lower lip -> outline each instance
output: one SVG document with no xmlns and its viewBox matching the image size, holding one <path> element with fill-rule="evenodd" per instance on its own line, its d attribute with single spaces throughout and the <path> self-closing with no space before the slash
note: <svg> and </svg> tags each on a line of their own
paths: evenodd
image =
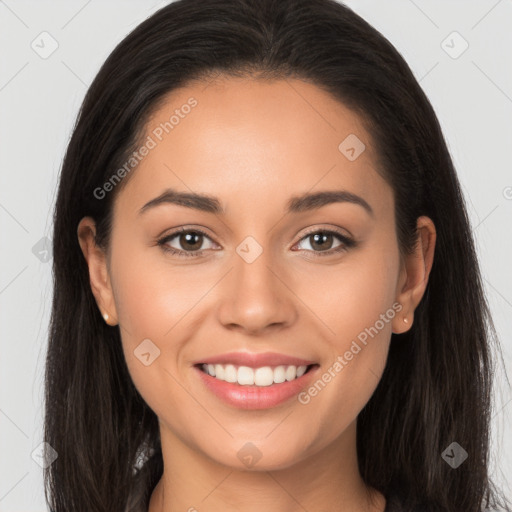
<svg viewBox="0 0 512 512">
<path fill-rule="evenodd" d="M 293 380 L 268 386 L 240 385 L 236 383 L 231 383 L 217 379 L 206 373 L 196 366 L 194 368 L 199 373 L 200 377 L 209 390 L 226 403 L 235 407 L 245 409 L 264 409 L 274 407 L 283 403 L 295 396 L 307 385 L 320 366 L 315 365 L 310 370 L 300 377 Z"/>
</svg>

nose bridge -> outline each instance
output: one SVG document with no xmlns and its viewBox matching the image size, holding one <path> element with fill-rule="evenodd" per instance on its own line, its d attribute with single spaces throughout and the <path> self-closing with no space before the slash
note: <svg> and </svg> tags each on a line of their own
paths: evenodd
<svg viewBox="0 0 512 512">
<path fill-rule="evenodd" d="M 270 246 L 267 238 L 261 244 L 254 236 L 247 236 L 236 248 L 236 255 L 234 259 L 235 268 L 234 271 L 235 277 L 241 285 L 253 290 L 266 293 L 269 293 L 275 284 L 272 279 L 273 273 L 269 270 L 275 265 L 272 248 Z M 261 236 L 257 237 L 261 240 Z"/>
</svg>

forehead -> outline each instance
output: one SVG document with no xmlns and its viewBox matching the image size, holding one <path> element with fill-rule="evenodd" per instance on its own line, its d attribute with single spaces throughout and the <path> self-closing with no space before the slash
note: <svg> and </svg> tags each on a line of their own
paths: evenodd
<svg viewBox="0 0 512 512">
<path fill-rule="evenodd" d="M 218 196 L 224 205 L 240 202 L 239 207 L 262 206 L 262 201 L 284 205 L 289 197 L 310 191 L 342 188 L 362 196 L 378 210 L 380 205 L 387 208 L 392 197 L 390 187 L 376 171 L 378 163 L 370 138 L 358 116 L 326 92 L 311 83 L 293 79 L 271 81 L 229 77 L 209 82 L 199 81 L 173 91 L 164 98 L 147 123 L 142 143 L 150 148 L 140 160 L 120 198 L 120 205 L 135 210 L 167 188 Z"/>
</svg>

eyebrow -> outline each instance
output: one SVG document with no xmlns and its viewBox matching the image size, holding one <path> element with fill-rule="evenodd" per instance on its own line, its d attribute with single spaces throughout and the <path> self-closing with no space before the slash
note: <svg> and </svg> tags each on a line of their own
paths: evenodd
<svg viewBox="0 0 512 512">
<path fill-rule="evenodd" d="M 345 190 L 329 190 L 312 193 L 306 193 L 302 195 L 291 197 L 287 203 L 287 213 L 300 213 L 317 209 L 333 203 L 349 203 L 358 205 L 364 208 L 367 213 L 374 218 L 374 212 L 371 206 L 361 197 L 355 194 Z M 182 192 L 170 188 L 165 190 L 162 194 L 146 203 L 139 211 L 139 215 L 150 209 L 163 204 L 173 204 L 209 213 L 224 215 L 225 212 L 221 205 L 220 201 L 215 197 L 196 193 Z"/>
</svg>

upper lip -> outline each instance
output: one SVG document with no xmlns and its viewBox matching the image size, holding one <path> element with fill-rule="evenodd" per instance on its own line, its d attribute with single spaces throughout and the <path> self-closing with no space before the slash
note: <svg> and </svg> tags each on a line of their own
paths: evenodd
<svg viewBox="0 0 512 512">
<path fill-rule="evenodd" d="M 307 360 L 300 358 L 283 354 L 270 352 L 260 353 L 236 352 L 232 352 L 204 358 L 195 362 L 194 365 L 207 364 L 232 364 L 236 366 L 245 366 L 253 368 L 268 366 L 278 366 L 282 365 L 305 366 L 315 364 L 315 361 Z"/>
</svg>

